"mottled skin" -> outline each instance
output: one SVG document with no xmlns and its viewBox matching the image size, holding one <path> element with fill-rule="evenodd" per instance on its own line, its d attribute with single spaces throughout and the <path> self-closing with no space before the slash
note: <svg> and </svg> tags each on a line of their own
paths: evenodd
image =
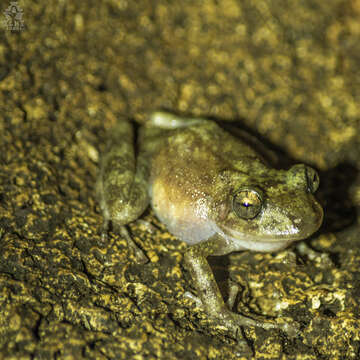
<svg viewBox="0 0 360 360">
<path fill-rule="evenodd" d="M 103 158 L 97 189 L 104 216 L 104 232 L 110 220 L 116 229 L 124 234 L 139 263 L 145 261 L 145 256 L 123 229 L 125 225 L 137 219 L 150 203 L 159 219 L 168 227 L 169 231 L 190 245 L 184 256 L 185 263 L 194 281 L 200 301 L 208 315 L 229 329 L 235 331 L 241 325 L 253 325 L 265 328 L 281 328 L 289 333 L 295 333 L 292 325 L 257 321 L 232 312 L 224 303 L 211 269 L 207 261 L 208 255 L 222 255 L 241 250 L 276 251 L 284 248 L 294 241 L 306 238 L 316 231 L 322 222 L 323 210 L 313 195 L 318 186 L 319 178 L 315 170 L 302 164 L 295 165 L 287 171 L 269 168 L 254 150 L 222 129 L 213 120 L 181 118 L 169 113 L 155 112 L 146 126 L 140 129 L 138 139 L 138 155 L 135 160 L 133 130 L 129 122 L 123 121 L 112 131 L 107 150 Z"/>
</svg>

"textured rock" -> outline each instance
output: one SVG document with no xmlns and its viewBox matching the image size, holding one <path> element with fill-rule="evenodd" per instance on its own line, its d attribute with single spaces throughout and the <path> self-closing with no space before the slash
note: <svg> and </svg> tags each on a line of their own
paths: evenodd
<svg viewBox="0 0 360 360">
<path fill-rule="evenodd" d="M 152 235 L 136 224 L 131 227 L 135 240 L 141 243 L 151 262 L 138 267 L 128 255 L 125 240 L 111 234 L 109 242 L 103 245 L 100 238 L 101 218 L 95 197 L 94 187 L 99 156 L 105 141 L 105 134 L 121 114 L 143 124 L 149 111 L 159 108 L 239 122 L 282 151 L 284 162 L 305 161 L 321 170 L 320 198 L 325 208 L 325 223 L 319 234 L 307 243 L 319 253 L 292 249 L 276 254 L 241 253 L 214 260 L 213 265 L 226 296 L 228 277 L 242 286 L 236 307 L 242 312 L 294 319 L 302 324 L 299 336 L 291 340 L 282 333 L 246 328 L 243 332 L 256 359 L 357 359 L 359 352 L 359 284 L 360 242 L 355 209 L 360 203 L 360 185 L 357 177 L 360 166 L 359 48 L 360 2 L 329 1 L 323 4 L 317 1 L 184 1 L 174 4 L 164 1 L 141 1 L 21 3 L 25 28 L 18 32 L 0 30 L 0 164 L 0 357 L 10 359 L 131 359 L 235 359 L 249 357 L 224 330 L 207 320 L 204 313 L 182 295 L 192 287 L 182 267 L 184 244 L 170 236 L 148 210 L 143 218 L 159 227 Z M 2 13 L 8 5 L 2 2 Z"/>
</svg>

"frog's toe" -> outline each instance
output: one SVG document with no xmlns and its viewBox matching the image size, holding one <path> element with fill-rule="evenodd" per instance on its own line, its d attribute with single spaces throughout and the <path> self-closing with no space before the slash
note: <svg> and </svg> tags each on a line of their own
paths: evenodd
<svg viewBox="0 0 360 360">
<path fill-rule="evenodd" d="M 121 235 L 126 239 L 128 247 L 134 257 L 137 264 L 144 264 L 148 262 L 149 260 L 142 250 L 138 247 L 131 237 L 126 227 L 127 226 L 120 226 L 118 228 L 120 235 Z"/>
<path fill-rule="evenodd" d="M 149 260 L 144 253 L 140 250 L 141 251 L 137 251 L 133 252 L 133 254 L 135 258 L 135 262 L 138 264 L 145 264 L 149 262 Z"/>
<path fill-rule="evenodd" d="M 236 299 L 240 289 L 240 286 L 236 283 L 232 282 L 234 281 L 229 280 L 228 282 L 229 294 L 228 298 L 226 302 L 227 305 L 229 309 L 233 309 Z"/>
<path fill-rule="evenodd" d="M 148 233 L 153 234 L 157 231 L 157 227 L 153 225 L 153 224 L 148 221 L 141 219 L 137 219 L 136 222 L 138 225 L 143 227 Z"/>
<path fill-rule="evenodd" d="M 191 300 L 195 302 L 197 307 L 203 308 L 203 306 L 202 302 L 199 297 L 195 296 L 194 294 L 189 291 L 187 291 L 184 293 L 184 297 Z"/>
<path fill-rule="evenodd" d="M 102 231 L 101 236 L 101 241 L 102 243 L 106 243 L 108 240 L 108 233 L 106 231 Z"/>
<path fill-rule="evenodd" d="M 253 352 L 247 341 L 245 340 L 240 331 L 236 337 L 236 341 L 237 343 L 235 349 L 235 355 L 239 357 L 243 357 L 245 356 L 251 358 L 254 356 Z"/>
<path fill-rule="evenodd" d="M 267 320 L 262 320 L 264 321 L 251 319 L 239 314 L 235 314 L 238 318 L 239 323 L 243 325 L 253 326 L 260 327 L 266 330 L 270 330 L 275 329 L 281 330 L 287 334 L 288 336 L 293 337 L 297 336 L 299 332 L 299 324 L 295 322 L 291 322 L 291 323 L 285 321 L 281 322 L 275 322 Z"/>
<path fill-rule="evenodd" d="M 292 338 L 296 337 L 299 333 L 300 328 L 300 324 L 296 322 L 294 322 L 288 323 L 286 322 L 282 324 L 278 324 L 280 329 L 285 332 L 288 336 Z"/>
<path fill-rule="evenodd" d="M 101 241 L 102 243 L 106 243 L 108 240 L 109 221 L 109 220 L 105 218 L 102 225 L 101 232 Z"/>
</svg>

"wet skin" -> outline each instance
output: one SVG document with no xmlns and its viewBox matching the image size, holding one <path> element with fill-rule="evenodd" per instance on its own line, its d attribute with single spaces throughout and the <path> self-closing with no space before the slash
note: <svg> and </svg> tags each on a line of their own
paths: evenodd
<svg viewBox="0 0 360 360">
<path fill-rule="evenodd" d="M 135 159 L 133 127 L 128 121 L 122 121 L 112 130 L 107 148 L 102 159 L 97 186 L 97 191 L 104 217 L 104 235 L 111 220 L 114 230 L 124 234 L 138 262 L 146 262 L 146 257 L 124 230 L 125 225 L 139 218 L 150 202 L 157 216 L 175 236 L 190 245 L 184 256 L 185 264 L 191 275 L 201 304 L 208 315 L 230 330 L 236 331 L 240 325 L 252 325 L 267 328 L 280 328 L 291 334 L 296 333 L 296 327 L 289 324 L 254 320 L 231 311 L 224 302 L 207 259 L 208 255 L 223 255 L 235 251 L 248 250 L 271 252 L 283 249 L 296 240 L 307 238 L 319 228 L 322 222 L 323 210 L 313 195 L 319 184 L 319 178 L 315 170 L 303 164 L 296 164 L 288 170 L 276 170 L 268 167 L 257 152 L 221 128 L 213 121 L 202 119 L 182 118 L 166 112 L 154 112 L 145 126 L 140 129 L 138 139 L 138 153 Z"/>
</svg>

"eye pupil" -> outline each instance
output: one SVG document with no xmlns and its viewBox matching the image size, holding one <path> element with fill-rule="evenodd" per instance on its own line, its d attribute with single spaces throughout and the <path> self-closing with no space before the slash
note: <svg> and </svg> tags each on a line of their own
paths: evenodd
<svg viewBox="0 0 360 360">
<path fill-rule="evenodd" d="M 253 206 L 252 205 L 252 204 L 248 202 L 244 202 L 242 205 L 246 208 Z"/>
</svg>

